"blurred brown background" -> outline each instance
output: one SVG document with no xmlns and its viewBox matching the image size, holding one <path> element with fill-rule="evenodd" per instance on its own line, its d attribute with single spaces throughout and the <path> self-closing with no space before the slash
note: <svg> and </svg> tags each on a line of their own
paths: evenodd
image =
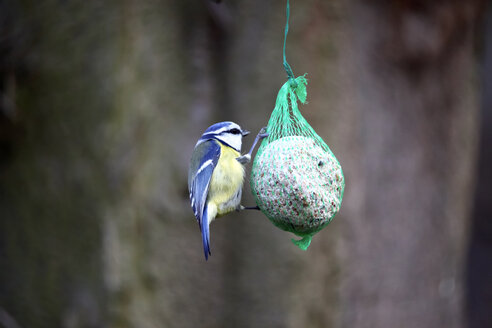
<svg viewBox="0 0 492 328">
<path fill-rule="evenodd" d="M 274 227 L 261 213 L 234 213 L 212 223 L 212 257 L 205 263 L 199 230 L 188 202 L 187 167 L 195 143 L 205 128 L 218 121 L 233 120 L 254 133 L 267 123 L 278 90 L 286 79 L 281 56 L 286 1 L 260 0 L 174 0 L 83 1 L 79 0 L 0 1 L 0 327 L 282 327 L 475 328 L 490 327 L 492 304 L 492 172 L 492 111 L 492 14 L 485 1 L 432 1 L 292 0 L 287 56 L 296 75 L 308 73 L 308 103 L 300 110 L 331 148 L 344 168 L 347 183 L 341 211 L 330 225 L 317 235 L 306 253 L 291 244 L 291 235 Z M 248 182 L 243 203 L 252 206 Z M 253 138 L 247 138 L 244 149 L 249 148 Z"/>
</svg>

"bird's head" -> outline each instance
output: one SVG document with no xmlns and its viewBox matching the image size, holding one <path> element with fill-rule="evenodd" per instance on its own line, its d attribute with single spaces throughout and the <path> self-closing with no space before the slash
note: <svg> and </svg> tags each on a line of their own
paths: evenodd
<svg viewBox="0 0 492 328">
<path fill-rule="evenodd" d="M 213 125 L 206 129 L 206 130 L 196 144 L 198 145 L 206 140 L 215 139 L 229 146 L 239 152 L 241 152 L 242 138 L 250 133 L 250 131 L 242 130 L 240 126 L 233 122 L 228 121 L 224 122 L 220 122 Z"/>
</svg>

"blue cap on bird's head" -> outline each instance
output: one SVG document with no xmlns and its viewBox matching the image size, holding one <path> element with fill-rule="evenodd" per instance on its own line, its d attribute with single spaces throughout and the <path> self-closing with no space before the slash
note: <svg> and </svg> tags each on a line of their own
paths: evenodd
<svg viewBox="0 0 492 328">
<path fill-rule="evenodd" d="M 195 147 L 206 140 L 215 139 L 229 146 L 239 152 L 241 151 L 242 138 L 250 133 L 249 131 L 243 130 L 241 128 L 238 124 L 230 121 L 225 121 L 214 124 L 205 130 L 205 131 L 201 137 L 198 141 Z"/>
</svg>

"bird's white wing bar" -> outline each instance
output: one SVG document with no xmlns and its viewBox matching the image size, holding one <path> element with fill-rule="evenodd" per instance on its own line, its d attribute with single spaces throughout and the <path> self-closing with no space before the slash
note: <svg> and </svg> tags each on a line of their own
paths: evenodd
<svg viewBox="0 0 492 328">
<path fill-rule="evenodd" d="M 208 167 L 208 166 L 213 165 L 213 161 L 214 160 L 210 159 L 206 161 L 200 166 L 200 167 L 196 174 L 197 175 L 199 175 L 202 171 Z"/>
</svg>

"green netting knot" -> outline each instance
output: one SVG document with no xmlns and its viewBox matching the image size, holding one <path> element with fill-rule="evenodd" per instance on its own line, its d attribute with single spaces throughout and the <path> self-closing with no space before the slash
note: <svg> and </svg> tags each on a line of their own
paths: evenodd
<svg viewBox="0 0 492 328">
<path fill-rule="evenodd" d="M 306 102 L 307 94 L 306 87 L 307 83 L 307 79 L 304 77 L 308 74 L 307 73 L 302 76 L 298 77 L 298 79 L 300 83 L 295 83 L 294 89 L 295 87 L 295 93 L 297 96 L 299 101 L 303 104 Z M 294 99 L 290 100 L 293 101 L 294 101 Z"/>
<path fill-rule="evenodd" d="M 302 250 L 306 251 L 309 246 L 310 246 L 313 236 L 312 234 L 304 236 L 302 239 L 297 240 L 295 239 L 291 239 L 292 242 Z"/>
</svg>

